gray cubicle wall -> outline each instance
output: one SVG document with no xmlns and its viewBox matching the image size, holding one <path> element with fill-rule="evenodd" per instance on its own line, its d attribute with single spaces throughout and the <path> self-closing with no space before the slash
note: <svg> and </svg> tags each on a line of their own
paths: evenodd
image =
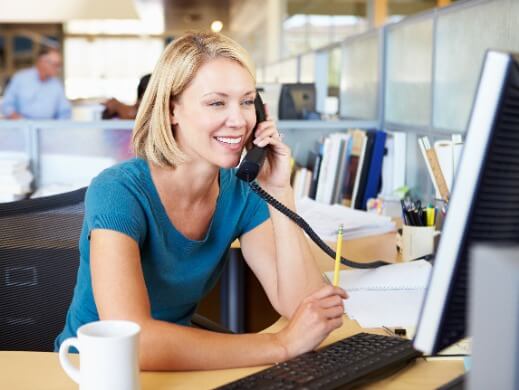
<svg viewBox="0 0 519 390">
<path fill-rule="evenodd" d="M 431 89 L 433 42 L 433 29 L 434 19 L 428 14 L 406 19 L 407 20 L 387 27 L 386 48 L 385 95 L 385 118 L 386 126 L 394 128 L 411 128 L 424 130 L 429 127 L 431 112 Z"/>
<path fill-rule="evenodd" d="M 279 63 L 279 77 L 278 82 L 283 83 L 296 83 L 298 80 L 298 72 L 299 62 L 298 58 L 290 58 Z"/>
<path fill-rule="evenodd" d="M 431 193 L 432 187 L 423 160 L 415 144 L 418 135 L 427 135 L 433 140 L 449 138 L 454 132 L 463 134 L 466 130 L 484 56 L 486 49 L 497 49 L 519 52 L 519 0 L 472 0 L 462 1 L 447 7 L 423 13 L 386 27 L 386 65 L 384 71 L 385 96 L 383 124 L 385 129 L 409 133 L 406 170 L 406 182 L 421 193 Z"/>
<path fill-rule="evenodd" d="M 385 36 L 384 98 L 384 128 L 436 135 L 442 134 L 465 133 L 484 55 L 486 49 L 497 49 L 509 51 L 519 51 L 519 0 L 468 0 L 458 2 L 453 5 L 406 18 L 399 22 L 387 26 Z"/>
<path fill-rule="evenodd" d="M 350 119 L 378 121 L 380 117 L 380 95 L 381 73 L 380 71 L 382 58 L 380 54 L 381 47 L 380 42 L 383 38 L 380 30 L 374 30 L 347 40 L 342 45 L 342 69 L 340 80 L 340 117 Z"/>
<path fill-rule="evenodd" d="M 316 77 L 315 72 L 315 52 L 312 52 L 303 54 L 299 58 L 299 74 L 298 81 L 304 83 L 311 83 L 315 82 Z"/>
<path fill-rule="evenodd" d="M 0 121 L 0 152 L 9 152 L 24 153 L 28 156 L 30 155 L 31 137 L 31 133 L 29 129 L 23 121 Z"/>
<path fill-rule="evenodd" d="M 488 49 L 494 49 L 519 52 L 519 0 L 473 0 L 438 11 L 437 15 L 435 36 L 434 81 L 433 121 L 432 126 L 436 131 L 444 131 L 464 133 L 467 126 L 485 52 Z"/>
<path fill-rule="evenodd" d="M 432 196 L 433 192 L 432 182 L 430 181 L 426 166 L 417 144 L 418 137 L 432 135 L 430 130 L 432 91 L 432 69 L 433 47 L 434 12 L 430 12 L 406 19 L 401 22 L 387 26 L 385 30 L 385 40 L 384 99 L 384 128 L 395 131 L 404 131 L 408 133 L 407 139 L 406 168 L 406 182 L 416 195 L 422 197 Z"/>
<path fill-rule="evenodd" d="M 133 157 L 130 142 L 133 121 L 110 120 L 89 122 L 77 121 L 12 121 L 0 120 L 0 152 L 17 152 L 26 154 L 30 160 L 35 179 L 35 189 L 51 186 L 65 190 L 71 187 L 85 185 L 102 170 L 114 164 Z M 308 153 L 314 146 L 315 141 L 333 132 L 342 131 L 354 127 L 376 127 L 376 122 L 356 121 L 278 121 L 278 128 L 284 135 L 284 140 L 291 148 L 298 164 L 306 164 Z"/>
<path fill-rule="evenodd" d="M 87 122 L 75 121 L 13 121 L 1 120 L 0 125 L 0 152 L 21 152 L 27 155 L 31 163 L 31 168 L 35 178 L 33 189 L 40 189 L 45 186 L 61 187 L 65 190 L 75 186 L 88 185 L 89 181 L 102 170 L 116 163 L 132 157 L 130 141 L 133 121 L 124 121 L 120 120 Z"/>
</svg>

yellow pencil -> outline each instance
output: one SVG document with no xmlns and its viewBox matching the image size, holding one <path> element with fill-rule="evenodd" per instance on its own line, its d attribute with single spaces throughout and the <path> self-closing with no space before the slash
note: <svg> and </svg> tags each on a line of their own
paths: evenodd
<svg viewBox="0 0 519 390">
<path fill-rule="evenodd" d="M 339 227 L 337 238 L 336 252 L 335 263 L 334 273 L 333 286 L 337 286 L 339 283 L 339 274 L 341 255 L 342 251 L 343 231 L 343 227 L 342 223 Z"/>
</svg>

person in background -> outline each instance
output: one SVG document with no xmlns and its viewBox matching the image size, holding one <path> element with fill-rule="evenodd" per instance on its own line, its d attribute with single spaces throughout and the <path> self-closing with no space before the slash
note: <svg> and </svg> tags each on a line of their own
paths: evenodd
<svg viewBox="0 0 519 390">
<path fill-rule="evenodd" d="M 133 105 L 127 105 L 114 98 L 111 99 L 104 103 L 105 107 L 104 111 L 102 113 L 102 120 L 111 119 L 131 120 L 135 119 L 141 101 L 150 79 L 151 75 L 147 74 L 140 79 L 137 89 L 137 102 Z M 119 161 L 128 159 L 134 156 L 131 145 L 131 132 L 126 130 L 105 130 L 103 134 L 108 147 L 112 150 Z"/>
<path fill-rule="evenodd" d="M 343 322 L 345 290 L 324 283 L 303 231 L 295 224 L 259 197 L 247 184 L 236 177 L 235 168 L 246 145 L 268 146 L 266 160 L 258 178 L 261 187 L 295 211 L 294 193 L 290 185 L 290 149 L 282 141 L 274 121 L 267 115 L 267 120 L 256 125 L 255 105 L 256 89 L 253 64 L 247 52 L 233 40 L 216 33 L 191 33 L 178 38 L 167 46 L 154 71 L 138 111 L 133 132 L 133 143 L 137 157 L 105 170 L 92 181 L 85 196 L 85 219 L 80 239 L 80 263 L 76 287 L 63 330 L 54 343 L 56 351 L 66 338 L 75 336 L 80 326 L 91 321 L 117 319 L 132 320 L 140 325 L 140 367 L 144 370 L 191 370 L 252 366 L 284 361 L 315 348 Z M 243 256 L 263 287 L 273 307 L 289 320 L 286 327 L 275 333 L 247 334 L 226 334 L 193 328 L 191 318 L 200 300 L 213 288 L 221 274 L 227 250 L 235 238 L 239 238 Z"/>
<path fill-rule="evenodd" d="M 151 76 L 151 74 L 147 74 L 140 79 L 137 90 L 137 102 L 133 105 L 127 105 L 114 98 L 110 99 L 104 103 L 105 107 L 106 107 L 102 114 L 102 119 L 110 119 L 114 118 L 123 119 L 129 119 L 127 120 L 135 119 L 137 112 L 139 106 Z"/>
<path fill-rule="evenodd" d="M 5 91 L 2 107 L 2 112 L 5 117 L 9 119 L 68 119 L 71 115 L 71 104 L 67 99 L 61 82 L 57 77 L 61 69 L 62 63 L 61 53 L 56 48 L 45 47 L 39 53 L 34 67 L 17 72 L 12 78 Z"/>
</svg>

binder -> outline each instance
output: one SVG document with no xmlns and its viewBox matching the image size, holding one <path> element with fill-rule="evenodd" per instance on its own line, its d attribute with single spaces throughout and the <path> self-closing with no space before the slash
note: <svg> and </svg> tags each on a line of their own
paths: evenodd
<svg viewBox="0 0 519 390">
<path fill-rule="evenodd" d="M 316 200 L 326 204 L 332 204 L 334 201 L 334 196 L 338 178 L 338 173 L 340 169 L 340 164 L 344 153 L 346 133 L 334 133 L 329 135 L 325 141 L 325 154 L 323 157 L 323 167 L 321 170 L 320 176 L 325 178 L 322 183 L 320 178 L 317 191 Z M 329 148 L 326 147 L 329 140 Z M 324 167 L 325 172 L 321 171 Z"/>
<path fill-rule="evenodd" d="M 318 181 L 316 193 L 315 200 L 322 203 L 328 203 L 325 201 L 326 195 L 325 195 L 327 184 L 329 180 L 332 149 L 332 141 L 330 137 L 326 137 L 323 143 L 323 149 Z"/>
<path fill-rule="evenodd" d="M 353 206 L 352 200 L 355 189 L 355 185 L 357 181 L 357 175 L 361 156 L 363 152 L 366 136 L 364 130 L 355 130 L 351 136 L 351 149 L 348 162 L 344 176 L 342 192 L 342 204 L 349 207 Z"/>
<path fill-rule="evenodd" d="M 383 131 L 377 130 L 374 135 L 375 138 L 371 158 L 365 191 L 362 201 L 362 208 L 365 208 L 368 199 L 374 198 L 378 195 L 382 170 L 382 165 L 384 157 L 386 137 L 386 133 Z"/>
<path fill-rule="evenodd" d="M 316 145 L 316 150 L 309 152 L 308 161 L 308 167 L 312 172 L 312 173 L 308 197 L 315 200 L 317 189 L 320 169 L 322 157 L 322 143 L 318 142 Z"/>
<path fill-rule="evenodd" d="M 358 174 L 357 174 L 360 178 L 358 182 L 357 190 L 354 195 L 354 199 L 352 199 L 352 203 L 355 209 L 366 209 L 366 205 L 363 201 L 365 193 L 369 168 L 371 161 L 373 150 L 374 143 L 375 139 L 375 131 L 368 131 L 366 134 L 366 141 L 364 150 L 361 159 L 362 163 L 359 167 L 360 170 Z"/>
<path fill-rule="evenodd" d="M 336 185 L 335 186 L 335 190 L 333 203 L 341 203 L 344 195 L 344 191 L 345 181 L 347 177 L 347 169 L 349 162 L 351 153 L 352 145 L 352 136 L 349 134 L 345 134 L 344 140 L 345 144 L 343 152 L 339 166 Z"/>
</svg>

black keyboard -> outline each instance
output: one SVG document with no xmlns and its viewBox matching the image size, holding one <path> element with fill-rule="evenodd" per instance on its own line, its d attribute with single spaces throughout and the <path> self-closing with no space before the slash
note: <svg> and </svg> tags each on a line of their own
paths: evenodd
<svg viewBox="0 0 519 390">
<path fill-rule="evenodd" d="M 369 381 L 376 380 L 393 373 L 421 354 L 413 348 L 410 340 L 394 337 L 364 333 L 360 333 L 329 345 L 319 350 L 308 352 L 292 359 L 220 387 L 217 389 L 324 389 L 349 388 Z"/>
</svg>

